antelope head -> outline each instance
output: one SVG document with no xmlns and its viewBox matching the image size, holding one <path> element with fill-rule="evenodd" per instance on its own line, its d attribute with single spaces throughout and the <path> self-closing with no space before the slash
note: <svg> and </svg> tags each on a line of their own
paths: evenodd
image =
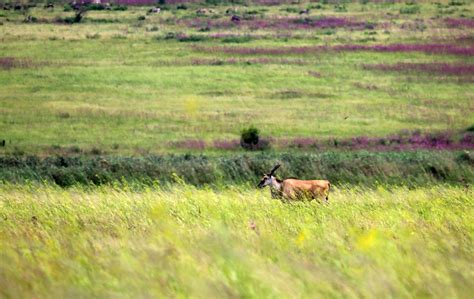
<svg viewBox="0 0 474 299">
<path fill-rule="evenodd" d="M 272 184 L 272 180 L 274 172 L 280 167 L 280 164 L 278 164 L 273 167 L 273 168 L 268 174 L 264 174 L 261 180 L 258 185 L 259 188 L 264 188 L 264 187 Z"/>
</svg>

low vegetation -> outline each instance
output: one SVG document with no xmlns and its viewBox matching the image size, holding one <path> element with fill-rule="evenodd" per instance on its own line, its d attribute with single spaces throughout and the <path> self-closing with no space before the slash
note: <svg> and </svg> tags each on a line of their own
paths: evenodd
<svg viewBox="0 0 474 299">
<path fill-rule="evenodd" d="M 147 185 L 175 183 L 181 181 L 198 186 L 208 185 L 216 186 L 249 184 L 255 186 L 262 174 L 267 172 L 278 160 L 283 166 L 278 173 L 283 177 L 295 177 L 303 179 L 323 178 L 330 180 L 332 184 L 341 186 L 358 185 L 372 187 L 382 184 L 401 185 L 409 187 L 425 186 L 442 183 L 465 186 L 474 183 L 474 158 L 471 152 L 439 152 L 419 151 L 417 152 L 391 152 L 381 153 L 359 152 L 350 153 L 338 152 L 329 152 L 318 154 L 292 153 L 259 153 L 223 156 L 191 155 L 177 155 L 130 157 L 104 156 L 56 157 L 39 158 L 34 156 L 18 157 L 0 157 L 0 181 L 21 183 L 30 182 L 49 182 L 65 187 L 75 185 L 134 184 L 138 186 Z"/>
</svg>

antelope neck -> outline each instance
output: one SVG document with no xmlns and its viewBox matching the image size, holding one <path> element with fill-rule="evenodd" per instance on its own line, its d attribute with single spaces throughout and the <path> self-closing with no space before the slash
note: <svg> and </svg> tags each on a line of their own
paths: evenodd
<svg viewBox="0 0 474 299">
<path fill-rule="evenodd" d="M 281 182 L 279 180 L 272 176 L 271 179 L 271 187 L 277 190 L 281 190 Z"/>
</svg>

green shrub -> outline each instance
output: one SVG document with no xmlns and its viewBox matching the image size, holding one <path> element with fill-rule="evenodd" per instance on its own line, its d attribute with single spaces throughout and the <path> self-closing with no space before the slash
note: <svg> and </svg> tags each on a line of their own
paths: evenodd
<svg viewBox="0 0 474 299">
<path fill-rule="evenodd" d="M 89 23 L 100 23 L 105 24 L 118 23 L 122 22 L 118 19 L 106 19 L 102 18 L 94 19 L 88 18 L 87 21 Z"/>
<path fill-rule="evenodd" d="M 279 10 L 284 11 L 290 13 L 297 13 L 301 10 L 297 7 L 285 7 L 287 8 L 283 8 Z"/>
<path fill-rule="evenodd" d="M 165 40 L 174 39 L 175 39 L 178 34 L 174 32 L 167 32 L 165 36 L 164 37 Z M 160 37 L 159 39 L 161 39 Z"/>
<path fill-rule="evenodd" d="M 205 41 L 209 39 L 207 36 L 195 35 L 180 35 L 176 37 L 178 41 L 183 42 L 200 42 Z"/>
<path fill-rule="evenodd" d="M 462 6 L 466 4 L 464 1 L 450 1 L 448 4 L 448 5 L 453 6 Z"/>
<path fill-rule="evenodd" d="M 129 8 L 125 5 L 114 5 L 113 7 L 112 5 L 112 10 L 117 11 L 125 11 Z"/>
<path fill-rule="evenodd" d="M 259 133 L 260 133 L 258 129 L 252 126 L 251 127 L 243 129 L 241 132 L 241 136 L 240 143 L 243 148 L 247 149 L 251 149 L 258 144 L 259 140 Z"/>
<path fill-rule="evenodd" d="M 411 6 L 403 7 L 400 9 L 400 14 L 416 14 L 420 13 L 420 7 L 415 5 Z"/>
<path fill-rule="evenodd" d="M 334 11 L 337 12 L 347 12 L 347 9 L 345 5 L 337 5 L 335 6 L 334 7 Z"/>
<path fill-rule="evenodd" d="M 460 153 L 457 158 L 456 158 L 459 163 L 467 163 L 473 166 L 474 166 L 474 154 L 468 151 L 464 151 Z"/>
<path fill-rule="evenodd" d="M 252 41 L 250 36 L 234 36 L 232 37 L 227 37 L 222 39 L 221 41 L 224 43 L 244 43 Z"/>
<path fill-rule="evenodd" d="M 102 4 L 88 4 L 90 5 L 86 5 L 85 8 L 87 10 L 94 11 L 94 10 L 98 11 L 105 10 L 106 8 L 106 6 Z"/>
</svg>

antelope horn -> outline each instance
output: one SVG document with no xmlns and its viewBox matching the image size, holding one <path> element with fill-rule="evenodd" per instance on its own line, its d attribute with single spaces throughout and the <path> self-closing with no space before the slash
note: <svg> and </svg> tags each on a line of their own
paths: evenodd
<svg viewBox="0 0 474 299">
<path fill-rule="evenodd" d="M 270 170 L 269 176 L 272 176 L 277 169 L 281 166 L 280 164 L 276 164 L 271 171 Z"/>
</svg>

